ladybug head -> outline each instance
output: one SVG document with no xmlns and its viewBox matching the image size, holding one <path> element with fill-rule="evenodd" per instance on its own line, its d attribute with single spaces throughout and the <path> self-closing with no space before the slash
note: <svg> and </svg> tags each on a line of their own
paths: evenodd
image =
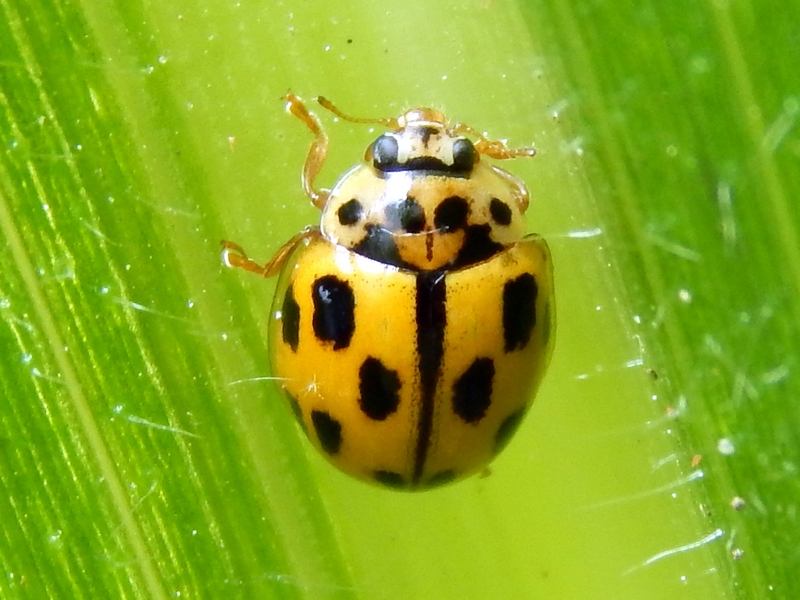
<svg viewBox="0 0 800 600">
<path fill-rule="evenodd" d="M 437 110 L 428 108 L 411 109 L 396 120 L 397 125 L 395 131 L 385 133 L 378 137 L 369 147 L 365 157 L 378 172 L 385 173 L 401 171 L 417 172 L 422 171 L 468 175 L 480 158 L 472 141 L 462 135 L 456 135 L 449 129 L 445 116 Z"/>
</svg>

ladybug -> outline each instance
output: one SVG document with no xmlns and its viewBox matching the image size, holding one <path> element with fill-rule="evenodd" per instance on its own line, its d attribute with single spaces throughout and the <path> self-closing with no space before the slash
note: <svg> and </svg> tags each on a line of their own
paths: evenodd
<svg viewBox="0 0 800 600">
<path fill-rule="evenodd" d="M 534 156 L 533 148 L 512 149 L 463 124 L 451 124 L 441 112 L 430 108 L 411 109 L 395 119 L 358 119 L 347 116 L 321 96 L 317 102 L 343 120 L 381 125 L 387 129 L 366 150 L 365 161 L 345 173 L 332 189 L 317 189 L 313 183 L 327 155 L 328 140 L 319 120 L 296 95 L 286 95 L 287 109 L 315 134 L 301 174 L 304 192 L 322 213 L 320 226 L 306 228 L 287 242 L 265 266 L 250 260 L 239 245 L 223 241 L 224 264 L 268 277 L 280 274 L 270 320 L 269 342 L 273 372 L 308 438 L 334 466 L 359 478 L 398 489 L 421 490 L 451 482 L 484 469 L 505 446 L 527 412 L 548 365 L 554 340 L 555 316 L 552 265 L 548 245 L 539 235 L 525 235 L 523 217 L 530 198 L 523 182 L 485 160 Z"/>
</svg>

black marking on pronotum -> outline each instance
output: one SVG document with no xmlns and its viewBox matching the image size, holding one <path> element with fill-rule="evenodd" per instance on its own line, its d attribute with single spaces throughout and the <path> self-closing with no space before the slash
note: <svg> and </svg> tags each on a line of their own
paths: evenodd
<svg viewBox="0 0 800 600">
<path fill-rule="evenodd" d="M 415 460 L 412 481 L 416 483 L 421 477 L 427 456 L 433 424 L 435 394 L 444 354 L 444 337 L 446 325 L 446 294 L 445 271 L 422 271 L 416 275 L 416 317 L 418 364 L 421 402 L 419 415 L 417 444 L 415 451 Z"/>
<path fill-rule="evenodd" d="M 341 225 L 350 226 L 355 224 L 363 217 L 363 206 L 357 199 L 353 198 L 340 206 L 337 211 L 337 217 Z"/>
<path fill-rule="evenodd" d="M 357 253 L 387 265 L 401 267 L 408 267 L 401 257 L 395 241 L 395 235 L 390 231 L 377 225 L 370 224 L 365 227 L 366 231 L 366 235 L 358 244 L 353 247 L 353 251 Z"/>
<path fill-rule="evenodd" d="M 513 215 L 509 205 L 497 198 L 492 198 L 490 205 L 490 213 L 494 221 L 500 225 L 507 226 L 511 224 Z"/>
<path fill-rule="evenodd" d="M 462 268 L 488 259 L 504 249 L 503 245 L 495 241 L 491 237 L 491 227 L 488 223 L 479 225 L 471 225 L 466 228 L 466 235 L 464 243 L 454 263 L 452 268 Z"/>
<path fill-rule="evenodd" d="M 415 234 L 421 232 L 425 227 L 425 215 L 424 211 L 418 202 L 413 197 L 408 197 L 402 200 L 388 204 L 385 210 L 386 221 L 390 230 Z"/>
<path fill-rule="evenodd" d="M 434 224 L 437 229 L 442 229 L 446 231 L 456 230 L 466 227 L 469 210 L 469 203 L 465 198 L 458 196 L 450 196 L 442 201 L 436 208 L 434 212 Z"/>
</svg>

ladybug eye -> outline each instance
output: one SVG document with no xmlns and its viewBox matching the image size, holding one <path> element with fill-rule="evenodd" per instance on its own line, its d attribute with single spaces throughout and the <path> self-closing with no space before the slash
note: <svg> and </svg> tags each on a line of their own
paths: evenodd
<svg viewBox="0 0 800 600">
<path fill-rule="evenodd" d="M 453 143 L 453 169 L 457 171 L 471 171 L 478 157 L 474 146 L 472 142 L 465 138 L 458 138 Z"/>
<path fill-rule="evenodd" d="M 398 157 L 398 145 L 397 141 L 394 137 L 384 133 L 373 142 L 372 147 L 373 164 L 376 169 L 383 171 L 396 170 Z"/>
</svg>

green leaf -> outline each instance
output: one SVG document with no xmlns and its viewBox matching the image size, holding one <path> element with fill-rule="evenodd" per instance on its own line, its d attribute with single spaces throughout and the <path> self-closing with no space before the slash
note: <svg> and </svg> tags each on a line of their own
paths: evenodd
<svg viewBox="0 0 800 600">
<path fill-rule="evenodd" d="M 463 2 L 435 8 L 429 3 L 171 3 L 1 0 L 0 10 L 0 378 L 0 597 L 480 598 L 713 598 L 797 596 L 797 408 L 799 253 L 796 201 L 799 171 L 796 6 L 776 11 L 754 2 Z M 536 144 L 538 157 L 504 165 L 527 181 L 534 197 L 528 226 L 548 238 L 554 255 L 559 321 L 554 360 L 530 417 L 488 474 L 440 490 L 408 495 L 370 486 L 339 474 L 311 449 L 269 379 L 265 333 L 274 283 L 221 267 L 218 241 L 232 238 L 261 262 L 318 215 L 302 194 L 298 177 L 311 134 L 282 110 L 280 98 L 289 89 L 307 98 L 322 93 L 353 116 L 395 116 L 412 105 L 429 105 L 513 145 Z M 322 115 L 332 148 L 320 180 L 326 185 L 359 160 L 375 132 Z"/>
<path fill-rule="evenodd" d="M 800 415 L 791 402 L 797 389 L 798 335 L 796 301 L 800 286 L 800 239 L 798 235 L 798 209 L 792 195 L 800 183 L 797 78 L 789 57 L 797 52 L 796 5 L 778 13 L 756 2 L 713 2 L 705 6 L 687 3 L 572 7 L 557 1 L 546 7 L 552 38 L 586 131 L 589 175 L 607 225 L 614 262 L 629 283 L 627 299 L 644 327 L 641 336 L 678 411 L 676 424 L 689 451 L 700 457 L 709 519 L 724 535 L 728 559 L 742 558 L 731 572 L 734 584 L 747 598 L 773 592 L 784 598 L 798 595 L 796 571 L 800 557 L 794 536 L 798 494 L 796 434 Z M 598 33 L 598 25 L 626 33 L 618 45 Z"/>
</svg>

